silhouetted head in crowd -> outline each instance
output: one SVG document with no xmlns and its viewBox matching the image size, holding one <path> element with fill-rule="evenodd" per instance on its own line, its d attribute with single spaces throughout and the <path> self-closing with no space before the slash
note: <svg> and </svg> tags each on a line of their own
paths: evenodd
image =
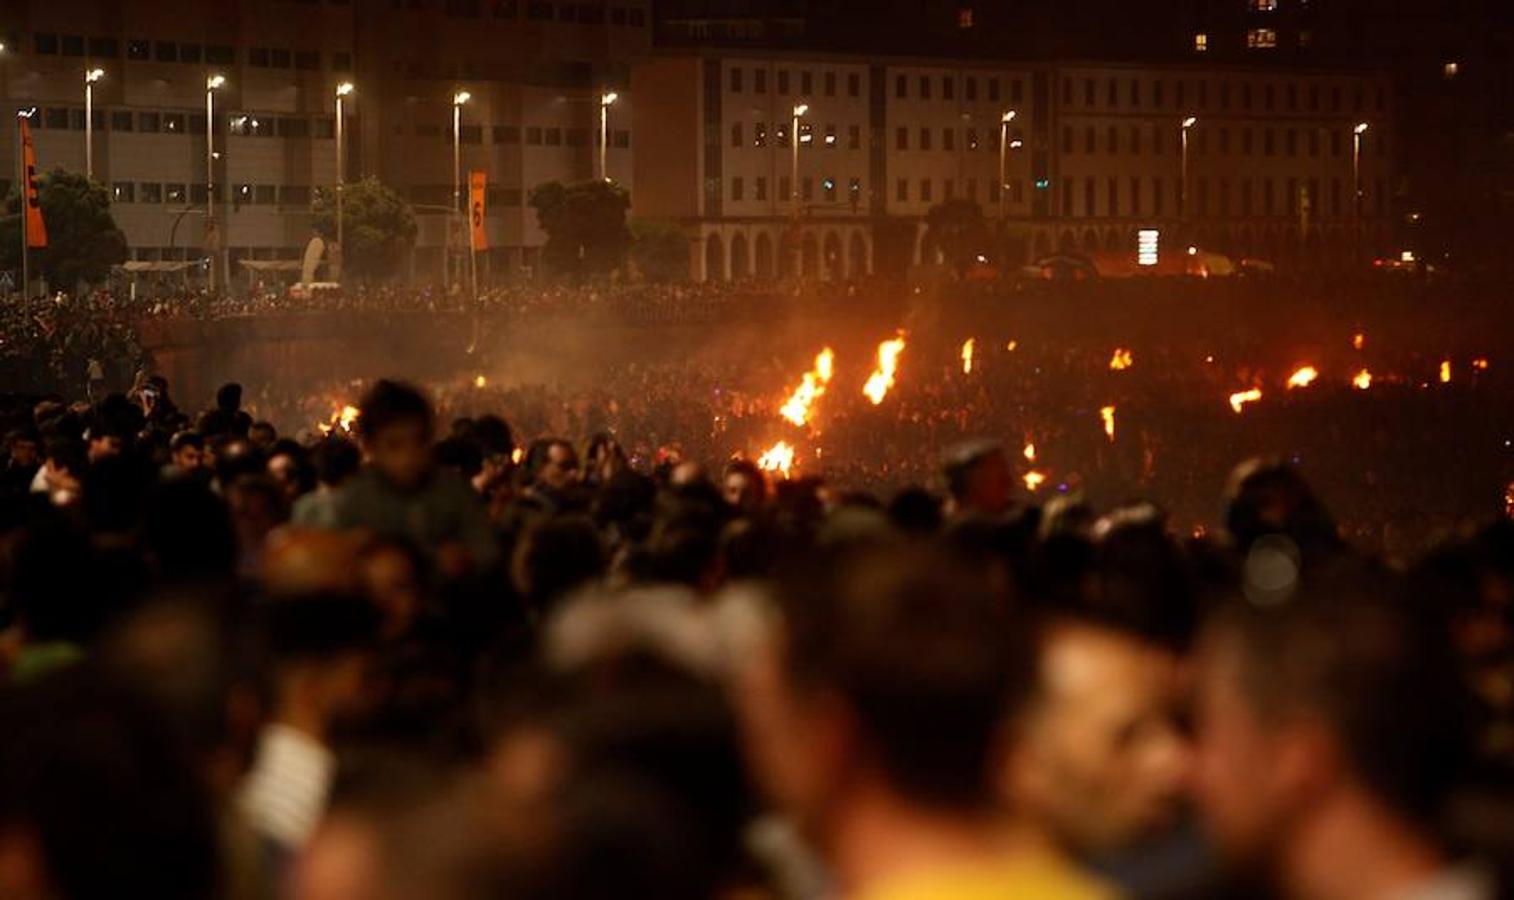
<svg viewBox="0 0 1514 900">
<path fill-rule="evenodd" d="M 176 433 L 170 442 L 170 459 L 176 473 L 182 476 L 192 476 L 201 471 L 204 464 L 204 439 L 198 432 L 187 430 Z"/>
<path fill-rule="evenodd" d="M 604 575 L 607 565 L 604 547 L 591 519 L 578 515 L 542 517 L 530 525 L 517 543 L 512 564 L 512 578 L 517 592 L 538 615 L 549 612 L 554 602 Z"/>
<path fill-rule="evenodd" d="M 223 580 L 231 575 L 236 562 L 237 540 L 226 502 L 200 480 L 172 479 L 163 482 L 155 488 L 147 505 L 142 524 L 143 548 L 148 562 L 160 583 L 170 585 L 186 582 Z"/>
<path fill-rule="evenodd" d="M 907 488 L 896 495 L 887 508 L 889 520 L 895 528 L 904 534 L 912 536 L 929 536 L 939 531 L 943 518 L 940 498 L 921 488 Z"/>
<path fill-rule="evenodd" d="M 881 804 L 900 812 L 976 822 L 995 806 L 992 771 L 1004 716 L 1016 706 L 1026 686 L 1026 654 L 1020 646 L 1023 635 L 1007 615 L 1003 598 L 949 556 L 919 548 L 884 547 L 806 566 L 780 585 L 782 626 L 752 649 L 741 689 L 749 754 L 766 789 L 828 853 L 851 827 L 854 812 Z"/>
<path fill-rule="evenodd" d="M 958 445 L 947 452 L 943 462 L 943 471 L 952 500 L 955 512 L 973 512 L 993 515 L 1002 514 L 1010 508 L 1014 495 L 1014 479 L 1001 443 L 989 440 L 978 440 Z"/>
<path fill-rule="evenodd" d="M 373 694 L 369 680 L 381 619 L 373 604 L 362 598 L 339 593 L 319 592 L 286 597 L 270 602 L 264 611 L 267 646 L 271 654 L 272 720 L 299 730 L 318 741 L 329 741 L 332 729 L 362 714 Z"/>
<path fill-rule="evenodd" d="M 239 383 L 231 382 L 223 385 L 217 390 L 215 400 L 217 410 L 224 413 L 235 413 L 241 409 L 243 386 Z"/>
<path fill-rule="evenodd" d="M 1389 585 L 1362 582 L 1303 594 L 1279 606 L 1235 605 L 1209 626 L 1200 657 L 1198 795 L 1216 841 L 1233 861 L 1266 872 L 1289 894 L 1318 897 L 1394 896 L 1429 882 L 1446 860 L 1436 830 L 1437 818 L 1468 757 L 1467 705 L 1448 647 L 1416 622 Z"/>
<path fill-rule="evenodd" d="M 333 488 L 338 487 L 359 470 L 361 463 L 361 453 L 357 445 L 350 441 L 337 437 L 328 437 L 317 443 L 311 454 L 312 460 L 318 485 Z"/>
<path fill-rule="evenodd" d="M 767 498 L 767 489 L 766 480 L 761 470 L 751 460 L 737 459 L 726 464 L 722 480 L 722 494 L 725 502 L 744 516 L 753 517 L 762 510 Z"/>
<path fill-rule="evenodd" d="M 6 450 L 9 467 L 13 469 L 34 468 L 41 465 L 41 436 L 34 427 L 11 429 L 6 436 Z"/>
<path fill-rule="evenodd" d="M 215 818 L 198 769 L 156 709 L 116 677 L 89 665 L 79 665 L 53 674 L 32 685 L 8 688 L 0 697 L 0 721 L 6 722 L 7 737 L 0 741 L 0 864 L 0 895 L 13 900 L 91 900 L 124 897 L 194 900 L 217 895 L 218 850 Z"/>
<path fill-rule="evenodd" d="M 248 438 L 254 447 L 265 452 L 269 451 L 278 437 L 277 431 L 271 423 L 264 421 L 257 421 L 252 424 L 248 432 Z"/>
<path fill-rule="evenodd" d="M 1233 471 L 1227 491 L 1226 528 L 1242 552 L 1248 551 L 1259 538 L 1271 535 L 1285 536 L 1298 548 L 1306 563 L 1335 553 L 1343 547 L 1336 524 L 1298 470 L 1285 463 L 1257 459 L 1243 463 Z"/>
<path fill-rule="evenodd" d="M 578 456 L 570 442 L 557 438 L 543 438 L 532 442 L 528 449 L 525 460 L 525 476 L 529 485 L 538 490 L 553 495 L 561 494 L 579 482 L 580 466 Z"/>
<path fill-rule="evenodd" d="M 404 489 L 420 487 L 430 475 L 433 469 L 431 444 L 435 426 L 434 415 L 430 402 L 414 387 L 382 379 L 362 399 L 357 427 L 364 452 L 372 468 L 392 485 Z"/>
</svg>

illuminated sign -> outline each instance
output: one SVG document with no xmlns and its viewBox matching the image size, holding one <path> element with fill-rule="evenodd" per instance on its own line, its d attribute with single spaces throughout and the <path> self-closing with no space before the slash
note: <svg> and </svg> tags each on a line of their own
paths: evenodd
<svg viewBox="0 0 1514 900">
<path fill-rule="evenodd" d="M 1137 254 L 1137 261 L 1140 266 L 1154 266 L 1158 264 L 1159 256 L 1159 242 L 1160 232 L 1155 229 L 1143 229 L 1138 231 Z"/>
</svg>

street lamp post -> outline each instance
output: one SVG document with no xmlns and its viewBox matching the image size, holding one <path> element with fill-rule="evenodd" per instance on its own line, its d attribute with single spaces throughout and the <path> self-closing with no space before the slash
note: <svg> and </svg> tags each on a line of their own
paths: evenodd
<svg viewBox="0 0 1514 900">
<path fill-rule="evenodd" d="M 1360 177 L 1360 160 L 1364 135 L 1369 129 L 1368 123 L 1360 122 L 1353 128 L 1353 156 L 1352 160 L 1353 172 L 1353 216 L 1359 220 L 1361 214 L 1361 205 L 1362 193 Z"/>
<path fill-rule="evenodd" d="M 93 110 L 93 95 L 94 83 L 104 77 L 104 71 L 100 68 L 93 68 L 85 71 L 85 123 L 86 175 L 88 180 L 93 181 L 93 142 L 92 138 Z"/>
<path fill-rule="evenodd" d="M 344 251 L 344 203 L 345 167 L 344 122 L 345 110 L 344 99 L 353 93 L 354 85 L 350 82 L 342 82 L 335 89 L 335 147 L 336 157 L 335 180 L 336 218 L 336 255 L 339 262 Z"/>
<path fill-rule="evenodd" d="M 1009 125 L 1017 117 L 1017 110 L 1007 110 L 1001 117 L 1001 130 L 999 146 L 999 211 L 1001 220 L 1006 219 L 1007 201 L 1006 191 L 1007 185 L 1007 156 L 1009 144 Z"/>
<path fill-rule="evenodd" d="M 1189 132 L 1197 123 L 1197 117 L 1189 116 L 1181 122 L 1181 165 L 1179 195 L 1180 217 L 1185 220 L 1188 218 L 1188 175 L 1189 145 Z"/>
<path fill-rule="evenodd" d="M 218 74 L 207 77 L 206 86 L 207 134 L 207 195 L 206 220 L 207 239 L 213 235 L 219 240 L 220 236 L 216 234 L 214 198 L 214 97 L 215 91 L 225 85 L 226 81 L 224 76 Z M 218 284 L 216 260 L 217 250 L 212 241 L 207 240 L 208 262 L 208 282 L 213 291 Z"/>
<path fill-rule="evenodd" d="M 20 224 L 19 230 L 20 242 L 21 276 L 20 293 L 23 301 L 28 300 L 29 274 L 29 237 L 27 232 L 28 214 L 28 205 L 30 201 L 30 174 L 26 168 L 24 145 L 22 138 L 22 120 L 27 120 L 35 116 L 37 110 L 35 106 L 17 111 L 17 150 L 18 182 L 20 198 L 19 214 Z"/>
<path fill-rule="evenodd" d="M 610 181 L 607 168 L 607 151 L 609 138 L 608 121 L 608 108 L 615 103 L 619 96 L 616 92 L 610 91 L 602 94 L 600 100 L 600 132 L 599 155 L 599 174 L 602 181 Z"/>
<path fill-rule="evenodd" d="M 799 154 L 800 142 L 799 133 L 800 119 L 807 114 L 809 108 L 807 104 L 801 103 L 794 106 L 792 111 L 790 137 L 791 151 L 791 179 L 790 188 L 793 259 L 793 271 L 796 278 L 800 277 L 802 270 L 802 250 L 800 236 L 800 216 L 801 218 L 799 179 Z"/>
<path fill-rule="evenodd" d="M 453 113 L 453 180 L 452 215 L 449 221 L 449 251 L 452 232 L 457 229 L 458 215 L 462 207 L 461 192 L 461 158 L 460 145 L 461 107 L 471 100 L 471 93 L 464 90 L 455 92 L 452 99 Z"/>
</svg>

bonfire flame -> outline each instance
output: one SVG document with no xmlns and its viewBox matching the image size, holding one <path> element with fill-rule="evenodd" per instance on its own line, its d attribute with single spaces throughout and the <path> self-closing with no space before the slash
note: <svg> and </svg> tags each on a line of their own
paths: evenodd
<svg viewBox="0 0 1514 900">
<path fill-rule="evenodd" d="M 1123 348 L 1116 348 L 1110 361 L 1109 368 L 1115 371 L 1122 371 L 1130 368 L 1133 364 L 1133 355 L 1130 350 Z"/>
<path fill-rule="evenodd" d="M 961 350 L 962 369 L 964 374 L 971 374 L 974 362 L 975 339 L 969 338 L 963 344 Z"/>
<path fill-rule="evenodd" d="M 899 358 L 906 346 L 904 334 L 902 330 L 895 338 L 882 342 L 877 349 L 877 367 L 865 384 L 863 391 L 873 405 L 879 405 L 893 386 Z"/>
<path fill-rule="evenodd" d="M 1452 362 L 1448 359 L 1441 362 L 1439 372 L 1439 378 L 1441 383 L 1450 383 L 1452 379 Z"/>
<path fill-rule="evenodd" d="M 360 416 L 360 410 L 350 405 L 346 405 L 333 412 L 329 423 L 322 423 L 317 426 L 324 436 L 338 431 L 344 434 L 353 434 L 354 427 Z"/>
<path fill-rule="evenodd" d="M 1262 391 L 1258 388 L 1253 388 L 1246 391 L 1238 392 L 1234 393 L 1229 396 L 1229 403 L 1234 412 L 1238 414 L 1242 413 L 1243 409 L 1246 404 L 1253 403 L 1259 401 L 1263 396 Z"/>
<path fill-rule="evenodd" d="M 1028 440 L 1023 449 L 1023 455 L 1026 460 L 1032 462 L 1036 461 L 1037 452 L 1036 445 Z"/>
<path fill-rule="evenodd" d="M 1006 352 L 1015 352 L 1018 347 L 1018 340 L 1010 340 L 1006 345 Z"/>
<path fill-rule="evenodd" d="M 1296 370 L 1288 379 L 1287 386 L 1289 390 L 1308 387 L 1318 378 L 1318 372 L 1315 367 L 1306 365 Z"/>
<path fill-rule="evenodd" d="M 757 461 L 757 465 L 761 470 L 778 474 L 785 479 L 789 478 L 794 464 L 795 450 L 793 446 L 787 442 L 780 440 L 761 455 Z"/>
<path fill-rule="evenodd" d="M 1364 368 L 1357 373 L 1353 378 L 1352 383 L 1355 388 L 1359 390 L 1367 390 L 1372 386 L 1373 377 L 1370 371 Z"/>
<path fill-rule="evenodd" d="M 1472 368 L 1477 371 L 1482 372 L 1487 371 L 1489 367 L 1489 361 L 1485 358 L 1478 358 L 1473 360 L 1472 364 Z"/>
<path fill-rule="evenodd" d="M 813 403 L 823 394 L 834 373 L 834 352 L 828 346 L 817 355 L 813 370 L 804 374 L 800 385 L 794 391 L 780 409 L 780 415 L 792 424 L 802 427 L 811 421 Z"/>
<path fill-rule="evenodd" d="M 1365 342 L 1365 335 L 1362 333 L 1356 333 L 1352 339 L 1352 345 L 1354 349 L 1359 350 L 1363 349 Z"/>
<path fill-rule="evenodd" d="M 1028 491 L 1033 492 L 1037 491 L 1042 484 L 1046 481 L 1047 476 L 1042 472 L 1035 470 L 1031 470 L 1024 473 L 1023 480 Z"/>
<path fill-rule="evenodd" d="M 1115 438 L 1116 430 L 1116 407 L 1112 405 L 1105 406 L 1100 409 L 1100 416 L 1102 420 L 1104 430 L 1109 440 L 1113 442 Z"/>
<path fill-rule="evenodd" d="M 487 383 L 487 378 L 482 374 L 478 374 L 474 380 L 474 386 L 478 389 L 482 389 L 486 387 Z"/>
</svg>

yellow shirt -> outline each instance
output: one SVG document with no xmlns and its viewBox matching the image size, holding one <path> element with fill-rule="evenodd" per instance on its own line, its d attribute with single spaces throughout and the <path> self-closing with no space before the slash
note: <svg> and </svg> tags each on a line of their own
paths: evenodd
<svg viewBox="0 0 1514 900">
<path fill-rule="evenodd" d="M 1019 855 L 1000 864 L 920 871 L 884 881 L 861 893 L 855 900 L 1114 900 L 1120 896 L 1116 889 L 1055 856 L 1049 855 Z"/>
</svg>

